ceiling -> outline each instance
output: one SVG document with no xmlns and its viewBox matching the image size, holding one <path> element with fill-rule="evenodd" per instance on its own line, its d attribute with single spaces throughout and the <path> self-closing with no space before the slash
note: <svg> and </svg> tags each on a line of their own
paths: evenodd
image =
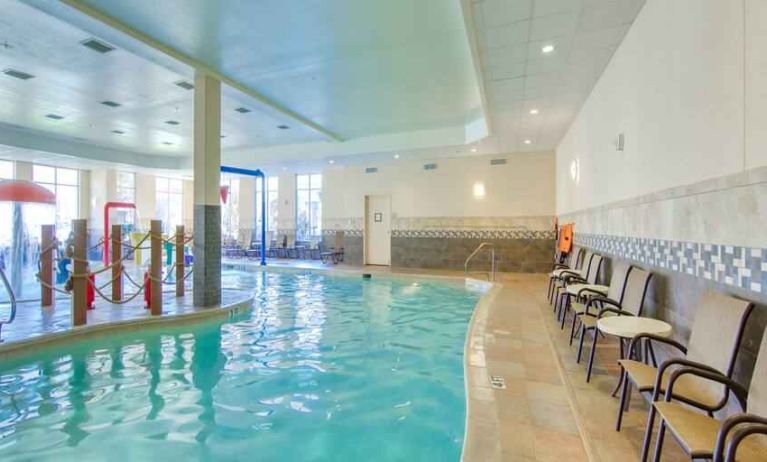
<svg viewBox="0 0 767 462">
<path fill-rule="evenodd" d="M 222 156 L 229 163 L 250 167 L 267 164 L 291 164 L 335 159 L 391 161 L 393 151 L 404 157 L 487 154 L 552 150 L 556 147 L 641 8 L 645 0 L 400 0 L 374 1 L 344 0 L 263 0 L 216 2 L 204 0 L 137 0 L 115 1 L 0 0 L 0 70 L 15 69 L 35 76 L 25 81 L 0 74 L 0 143 L 24 137 L 28 149 L 55 151 L 58 142 L 64 155 L 88 152 L 89 157 L 161 168 L 188 168 L 192 150 L 193 92 L 176 86 L 179 81 L 193 82 L 195 67 L 222 76 Z M 116 49 L 102 55 L 80 43 L 94 37 Z M 116 101 L 120 107 L 106 107 L 101 101 Z M 551 54 L 540 51 L 546 44 L 555 47 Z M 51 137 L 52 143 L 34 143 L 41 137 Z M 235 112 L 241 106 L 251 112 Z M 47 114 L 63 116 L 55 121 Z"/>
</svg>

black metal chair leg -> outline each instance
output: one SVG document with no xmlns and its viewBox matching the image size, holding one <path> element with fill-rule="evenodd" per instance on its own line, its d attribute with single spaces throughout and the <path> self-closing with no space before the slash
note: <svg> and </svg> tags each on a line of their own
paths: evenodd
<svg viewBox="0 0 767 462">
<path fill-rule="evenodd" d="M 586 379 L 587 383 L 590 382 L 596 348 L 598 337 L 598 329 L 593 329 L 594 331 L 592 342 L 591 349 L 588 366 L 587 367 L 587 377 Z M 585 331 L 584 334 L 585 336 Z"/>
<path fill-rule="evenodd" d="M 648 414 L 648 418 L 645 432 L 641 454 L 640 459 L 641 462 L 646 462 L 649 450 L 654 424 L 655 413 L 656 411 L 652 401 L 650 403 L 650 408 Z"/>
<path fill-rule="evenodd" d="M 570 346 L 572 346 L 574 338 L 576 325 L 576 322 L 580 321 L 580 316 L 579 316 L 575 313 L 573 313 L 573 316 L 571 328 L 570 338 L 569 342 Z"/>
<path fill-rule="evenodd" d="M 580 359 L 581 359 L 584 341 L 586 330 L 585 325 L 581 324 L 580 333 L 579 346 L 576 361 L 578 363 L 580 363 Z"/>
<path fill-rule="evenodd" d="M 622 382 L 621 390 L 620 405 L 618 411 L 617 419 L 616 424 L 616 431 L 620 431 L 622 423 L 623 413 L 627 411 L 626 406 L 628 394 L 630 393 L 630 388 L 628 374 L 624 374 Z"/>
<path fill-rule="evenodd" d="M 653 459 L 654 462 L 659 462 L 665 435 L 666 425 L 664 420 L 662 419 L 659 426 L 659 429 L 656 441 L 655 449 Z"/>
</svg>

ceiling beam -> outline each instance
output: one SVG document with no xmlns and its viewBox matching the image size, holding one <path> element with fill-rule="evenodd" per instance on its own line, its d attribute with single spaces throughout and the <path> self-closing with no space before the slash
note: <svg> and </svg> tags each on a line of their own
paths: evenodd
<svg viewBox="0 0 767 462">
<path fill-rule="evenodd" d="M 193 68 L 198 72 L 204 73 L 239 91 L 266 106 L 312 130 L 316 131 L 332 141 L 343 142 L 344 138 L 296 112 L 286 107 L 238 81 L 214 69 L 201 61 L 174 48 L 130 26 L 116 18 L 77 0 L 59 0 L 64 4 L 102 23 L 119 31 L 132 38 Z"/>
</svg>

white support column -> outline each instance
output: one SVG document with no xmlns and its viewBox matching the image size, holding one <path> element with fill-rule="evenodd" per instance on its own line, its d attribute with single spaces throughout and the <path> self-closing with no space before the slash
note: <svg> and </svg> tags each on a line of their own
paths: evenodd
<svg viewBox="0 0 767 462">
<path fill-rule="evenodd" d="M 205 74 L 198 74 L 195 79 L 194 156 L 194 251 L 193 298 L 195 306 L 215 306 L 221 303 L 221 217 L 220 192 L 220 137 L 221 115 L 221 85 L 219 81 Z"/>
</svg>

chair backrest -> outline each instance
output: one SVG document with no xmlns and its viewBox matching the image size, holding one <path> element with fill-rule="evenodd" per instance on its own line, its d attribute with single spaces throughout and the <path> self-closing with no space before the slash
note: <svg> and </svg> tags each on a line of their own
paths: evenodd
<svg viewBox="0 0 767 462">
<path fill-rule="evenodd" d="M 700 362 L 720 371 L 727 376 L 731 377 L 746 322 L 753 308 L 752 303 L 709 290 L 702 298 L 693 322 L 691 335 L 688 345 L 687 358 L 693 361 Z M 707 380 L 694 378 L 700 389 L 714 400 L 724 396 L 724 387 Z"/>
<path fill-rule="evenodd" d="M 343 244 L 344 232 L 343 230 L 338 230 L 340 231 L 336 231 L 335 240 L 335 250 L 338 251 L 343 248 Z"/>
<path fill-rule="evenodd" d="M 767 330 L 762 336 L 761 346 L 759 350 L 749 389 L 747 404 L 747 408 L 748 412 L 767 418 Z"/>
<path fill-rule="evenodd" d="M 570 261 L 570 263 L 575 266 L 570 266 L 574 269 L 579 269 L 583 267 L 585 261 L 590 258 L 591 252 L 583 248 L 578 248 L 577 252 L 575 255 L 575 259 Z"/>
<path fill-rule="evenodd" d="M 296 243 L 296 238 L 294 234 L 288 234 L 290 235 L 286 235 L 285 243 L 285 247 L 288 248 L 294 248 Z"/>
<path fill-rule="evenodd" d="M 637 316 L 641 316 L 644 302 L 652 275 L 652 272 L 636 267 L 632 267 L 628 275 L 625 288 L 621 302 L 621 309 L 632 313 Z"/>
<path fill-rule="evenodd" d="M 627 279 L 631 271 L 632 267 L 628 263 L 621 261 L 617 261 L 614 265 L 609 287 L 607 293 L 607 297 L 620 303 L 622 303 L 625 291 Z"/>
<path fill-rule="evenodd" d="M 588 270 L 585 278 L 589 284 L 595 284 L 598 280 L 602 265 L 603 261 L 603 256 L 597 254 L 593 254 L 590 261 L 588 266 Z"/>
</svg>

